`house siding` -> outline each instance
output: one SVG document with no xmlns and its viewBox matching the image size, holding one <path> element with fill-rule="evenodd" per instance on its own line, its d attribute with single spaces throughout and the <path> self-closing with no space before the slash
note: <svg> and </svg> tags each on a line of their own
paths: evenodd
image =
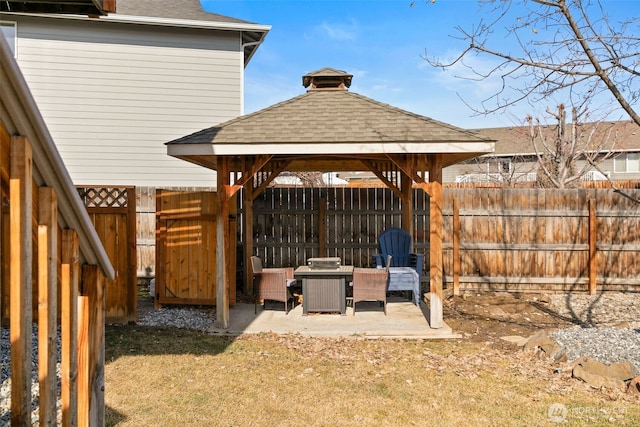
<svg viewBox="0 0 640 427">
<path fill-rule="evenodd" d="M 128 185 L 162 187 L 215 185 L 215 172 L 166 155 L 165 142 L 192 133 L 242 114 L 243 56 L 240 35 L 235 32 L 114 23 L 96 20 L 88 21 L 15 16 L 18 23 L 18 62 L 74 182 L 83 185 Z"/>
</svg>

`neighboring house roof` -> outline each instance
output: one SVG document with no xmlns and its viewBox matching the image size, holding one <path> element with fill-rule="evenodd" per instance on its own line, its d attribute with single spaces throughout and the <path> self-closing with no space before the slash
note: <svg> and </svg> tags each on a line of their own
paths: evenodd
<svg viewBox="0 0 640 427">
<path fill-rule="evenodd" d="M 147 25 L 168 26 L 186 28 L 212 29 L 226 31 L 239 31 L 242 35 L 242 42 L 244 50 L 244 63 L 247 64 L 270 30 L 271 26 L 258 24 L 226 16 L 204 11 L 199 0 L 117 0 L 116 12 L 99 18 L 103 21 Z M 82 15 L 66 15 L 44 14 L 39 15 L 32 13 L 28 14 L 36 16 L 71 19 L 95 19 Z"/>
<path fill-rule="evenodd" d="M 342 71 L 327 68 L 303 76 L 303 85 L 312 87 L 306 93 L 256 112 L 223 123 L 181 138 L 168 142 L 168 153 L 177 157 L 190 152 L 206 155 L 272 154 L 343 154 L 404 153 L 449 153 L 444 166 L 494 150 L 491 138 L 388 105 L 346 90 L 352 76 Z M 341 87 L 329 87 L 324 84 L 330 81 Z"/>
<path fill-rule="evenodd" d="M 33 160 L 33 176 L 38 185 L 51 187 L 55 189 L 58 201 L 59 221 L 62 227 L 68 227 L 76 230 L 79 238 L 80 256 L 87 263 L 99 266 L 107 279 L 113 279 L 115 275 L 113 267 L 63 162 L 60 155 L 34 100 L 23 76 L 4 37 L 0 35 L 0 80 L 2 87 L 0 94 L 0 117 L 10 133 L 27 137 L 31 143 Z"/>
<path fill-rule="evenodd" d="M 640 127 L 632 121 L 620 121 L 616 122 L 592 122 L 579 125 L 579 130 L 585 138 L 593 132 L 591 139 L 593 143 L 597 144 L 609 137 L 609 143 L 604 146 L 613 147 L 615 151 L 640 151 Z M 515 127 L 508 127 L 477 129 L 478 134 L 495 140 L 495 152 L 491 155 L 499 156 L 522 155 L 535 154 L 535 150 L 531 141 L 529 126 L 517 126 Z M 544 125 L 541 129 L 549 138 L 553 138 L 556 126 Z M 571 128 L 567 123 L 567 133 Z"/>
</svg>

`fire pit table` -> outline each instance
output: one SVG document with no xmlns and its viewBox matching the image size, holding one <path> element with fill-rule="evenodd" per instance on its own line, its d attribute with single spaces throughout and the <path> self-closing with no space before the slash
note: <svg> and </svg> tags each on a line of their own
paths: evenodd
<svg viewBox="0 0 640 427">
<path fill-rule="evenodd" d="M 302 282 L 303 306 L 303 315 L 307 315 L 310 312 L 320 312 L 339 313 L 344 316 L 346 312 L 346 279 L 352 276 L 353 272 L 353 266 L 345 266 L 341 265 L 326 267 L 316 267 L 308 265 L 299 267 L 294 272 L 295 278 L 301 278 Z"/>
</svg>

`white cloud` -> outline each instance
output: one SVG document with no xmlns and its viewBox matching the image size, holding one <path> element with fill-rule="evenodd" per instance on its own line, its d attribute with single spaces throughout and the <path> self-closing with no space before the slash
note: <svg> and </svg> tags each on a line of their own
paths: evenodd
<svg viewBox="0 0 640 427">
<path fill-rule="evenodd" d="M 358 32 L 358 26 L 355 21 L 351 21 L 351 23 L 346 25 L 342 24 L 334 23 L 329 23 L 325 21 L 316 27 L 316 31 L 326 36 L 331 40 L 344 41 L 351 41 L 356 40 Z"/>
</svg>

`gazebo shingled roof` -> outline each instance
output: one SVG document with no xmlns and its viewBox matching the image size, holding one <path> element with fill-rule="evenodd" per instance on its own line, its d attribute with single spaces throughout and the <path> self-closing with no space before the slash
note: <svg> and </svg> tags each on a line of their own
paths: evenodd
<svg viewBox="0 0 640 427">
<path fill-rule="evenodd" d="M 430 324 L 432 328 L 442 327 L 442 257 L 433 255 L 442 253 L 442 167 L 494 151 L 494 141 L 488 137 L 394 107 L 348 91 L 353 76 L 343 71 L 324 68 L 303 76 L 303 85 L 309 88 L 306 93 L 256 112 L 211 127 L 167 143 L 167 154 L 217 171 L 218 211 L 218 253 L 224 255 L 216 257 L 217 291 L 217 321 L 221 327 L 228 327 L 228 279 L 225 264 L 225 256 L 229 249 L 228 228 L 223 226 L 228 218 L 228 202 L 240 188 L 244 188 L 245 223 L 244 230 L 252 230 L 251 201 L 282 171 L 371 171 L 403 199 L 403 227 L 412 233 L 412 187 L 414 183 L 430 195 L 430 289 Z M 245 239 L 245 266 L 252 253 L 252 241 Z"/>
<path fill-rule="evenodd" d="M 444 167 L 494 150 L 490 138 L 423 116 L 415 114 L 340 88 L 311 88 L 303 94 L 251 114 L 245 115 L 169 142 L 168 154 L 214 169 L 217 155 L 266 154 L 281 155 L 366 154 L 446 153 Z M 304 77 L 310 81 L 325 77 L 331 69 L 325 68 L 318 78 L 314 72 Z M 350 76 L 334 69 L 333 76 L 338 75 L 350 81 Z"/>
</svg>

